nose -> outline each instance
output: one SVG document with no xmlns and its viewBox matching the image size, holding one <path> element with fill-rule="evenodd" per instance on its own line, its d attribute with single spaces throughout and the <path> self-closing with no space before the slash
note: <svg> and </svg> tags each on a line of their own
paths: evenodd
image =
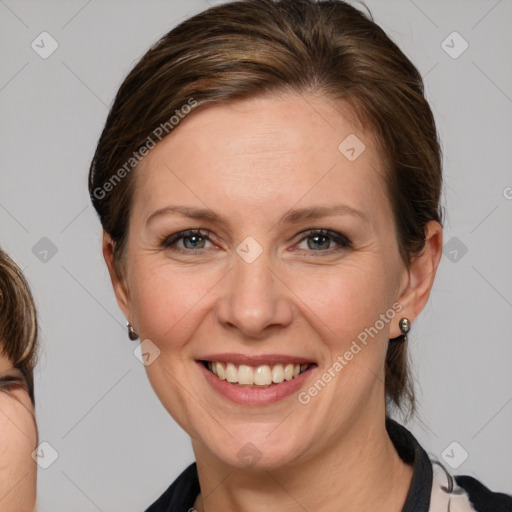
<svg viewBox="0 0 512 512">
<path fill-rule="evenodd" d="M 245 340 L 260 340 L 268 338 L 274 330 L 283 329 L 290 325 L 294 317 L 293 294 L 276 269 L 271 267 L 271 262 L 265 250 L 257 259 L 249 263 L 237 254 L 234 255 L 233 267 L 226 280 L 222 295 L 218 298 L 216 310 L 218 320 L 223 328 L 238 332 L 239 337 Z"/>
</svg>

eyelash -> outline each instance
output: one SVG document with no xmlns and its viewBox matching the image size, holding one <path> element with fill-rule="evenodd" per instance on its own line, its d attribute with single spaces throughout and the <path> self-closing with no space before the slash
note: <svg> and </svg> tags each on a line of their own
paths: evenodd
<svg viewBox="0 0 512 512">
<path fill-rule="evenodd" d="M 299 249 L 299 251 L 314 253 L 325 253 L 330 254 L 345 249 L 351 249 L 352 247 L 351 241 L 345 236 L 334 231 L 323 229 L 313 229 L 306 232 L 302 238 L 296 243 L 300 243 L 309 238 L 320 236 L 329 238 L 338 244 L 338 247 L 332 248 L 325 250 L 311 250 Z M 196 236 L 203 238 L 211 242 L 210 236 L 208 231 L 202 231 L 198 229 L 192 229 L 190 230 L 182 231 L 169 236 L 163 239 L 160 243 L 161 246 L 167 249 L 189 255 L 198 255 L 206 249 L 184 249 L 176 247 L 173 247 L 179 240 Z"/>
</svg>

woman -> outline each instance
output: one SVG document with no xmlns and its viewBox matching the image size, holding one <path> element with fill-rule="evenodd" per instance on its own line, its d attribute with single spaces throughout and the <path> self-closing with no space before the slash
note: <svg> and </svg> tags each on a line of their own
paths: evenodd
<svg viewBox="0 0 512 512">
<path fill-rule="evenodd" d="M 36 463 L 32 455 L 37 445 L 37 429 L 34 412 L 34 397 L 33 370 L 36 358 L 37 326 L 36 311 L 30 289 L 19 267 L 4 251 L 0 249 L 0 413 L 0 511 L 5 512 L 33 512 L 36 498 Z"/>
<path fill-rule="evenodd" d="M 281 0 L 248 0 L 217 6 L 182 23 L 153 46 L 129 74 L 117 94 L 91 164 L 88 189 L 104 229 L 103 251 L 119 306 L 127 318 L 128 337 L 141 340 L 148 377 L 162 404 L 191 437 L 196 460 L 147 511 L 288 510 L 376 510 L 399 511 L 510 510 L 512 497 L 492 492 L 472 477 L 454 477 L 429 457 L 410 432 L 388 417 L 394 407 L 414 411 L 414 395 L 407 364 L 407 334 L 428 299 L 442 252 L 441 157 L 435 124 L 418 71 L 375 23 L 343 1 Z"/>
</svg>

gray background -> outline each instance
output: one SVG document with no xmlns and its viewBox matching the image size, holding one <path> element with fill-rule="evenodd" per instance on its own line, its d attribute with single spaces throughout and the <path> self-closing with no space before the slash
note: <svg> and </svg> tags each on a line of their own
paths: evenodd
<svg viewBox="0 0 512 512">
<path fill-rule="evenodd" d="M 153 42 L 181 20 L 208 7 L 204 0 L 170 1 L 0 1 L 0 144 L 0 243 L 26 272 L 38 305 L 42 348 L 36 375 L 37 414 L 41 440 L 50 444 L 41 460 L 50 464 L 54 448 L 59 457 L 38 475 L 40 512 L 140 511 L 150 504 L 193 458 L 188 438 L 165 412 L 148 384 L 143 366 L 132 353 L 136 344 L 127 339 L 123 316 L 117 307 L 101 252 L 100 225 L 87 195 L 87 169 L 111 102 L 125 75 Z M 431 454 L 441 458 L 444 452 L 459 466 L 451 473 L 474 475 L 493 489 L 512 492 L 512 201 L 512 117 L 512 0 L 420 1 L 367 1 L 376 19 L 419 68 L 426 80 L 426 90 L 437 120 L 444 151 L 444 203 L 447 207 L 445 250 L 430 301 L 410 334 L 420 411 L 408 426 Z M 45 60 L 30 46 L 46 30 L 60 46 Z M 453 59 L 441 45 L 456 30 L 470 45 L 462 55 Z M 464 43 L 455 36 L 445 42 L 457 53 Z M 462 464 L 463 448 L 469 455 Z"/>
</svg>

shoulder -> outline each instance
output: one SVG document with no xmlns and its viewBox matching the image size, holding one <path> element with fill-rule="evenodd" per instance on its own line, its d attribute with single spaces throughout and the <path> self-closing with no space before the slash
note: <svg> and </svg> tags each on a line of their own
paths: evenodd
<svg viewBox="0 0 512 512">
<path fill-rule="evenodd" d="M 499 492 L 494 492 L 472 476 L 464 475 L 456 475 L 455 479 L 458 485 L 464 489 L 468 495 L 470 500 L 477 512 L 512 512 L 512 495 Z"/>
<path fill-rule="evenodd" d="M 193 508 L 196 498 L 200 491 L 199 482 L 196 463 L 194 462 L 183 471 L 171 485 L 145 512 L 186 512 Z"/>
<path fill-rule="evenodd" d="M 426 452 L 410 431 L 392 419 L 387 418 L 386 427 L 397 451 L 405 463 L 413 464 L 414 471 L 408 495 L 402 512 L 512 512 L 512 495 L 501 492 L 494 492 L 472 476 L 463 475 L 453 476 L 435 454 Z"/>
<path fill-rule="evenodd" d="M 433 481 L 430 507 L 429 512 L 447 511 L 456 512 L 512 512 L 512 495 L 492 491 L 479 481 L 473 477 L 465 475 L 459 475 L 453 476 L 448 471 L 437 459 L 432 459 L 433 471 L 434 476 Z"/>
</svg>

